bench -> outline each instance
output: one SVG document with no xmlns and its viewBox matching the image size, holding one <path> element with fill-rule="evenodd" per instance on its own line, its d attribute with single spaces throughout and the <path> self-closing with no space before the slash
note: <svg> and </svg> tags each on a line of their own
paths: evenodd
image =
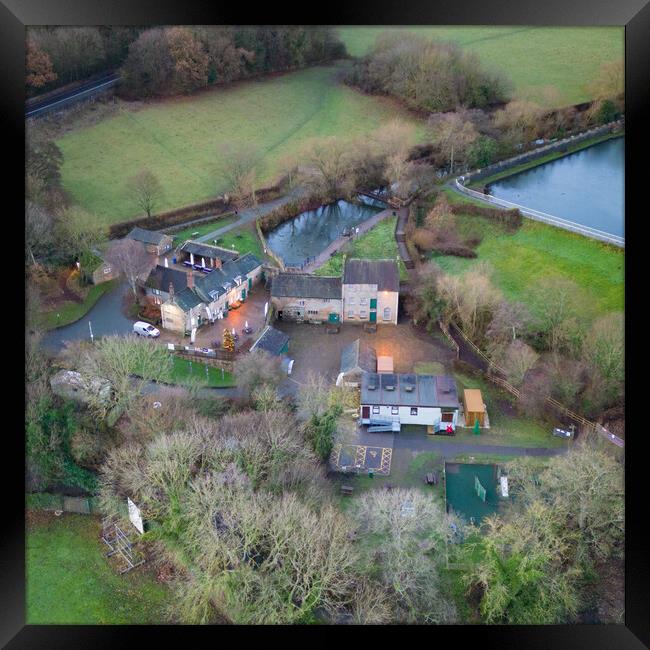
<svg viewBox="0 0 650 650">
<path fill-rule="evenodd" d="M 352 486 L 346 485 L 342 485 L 341 488 L 341 493 L 346 496 L 351 496 L 353 492 L 354 488 Z"/>
</svg>

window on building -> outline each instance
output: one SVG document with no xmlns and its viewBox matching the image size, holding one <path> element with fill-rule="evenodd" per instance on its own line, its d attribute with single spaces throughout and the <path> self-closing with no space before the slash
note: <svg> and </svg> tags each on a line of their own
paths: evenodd
<svg viewBox="0 0 650 650">
<path fill-rule="evenodd" d="M 360 316 L 361 318 L 365 318 L 367 315 L 367 310 L 363 309 L 361 309 L 360 312 Z"/>
<path fill-rule="evenodd" d="M 348 304 L 352 305 L 355 304 L 355 300 L 356 300 L 354 296 L 349 296 L 347 302 L 348 300 Z"/>
<path fill-rule="evenodd" d="M 367 305 L 368 303 L 368 299 L 366 297 L 362 297 L 361 299 L 360 297 L 360 304 L 363 305 Z"/>
<path fill-rule="evenodd" d="M 416 407 L 411 407 L 410 411 L 410 415 L 413 416 L 417 416 L 418 414 L 418 408 Z"/>
<path fill-rule="evenodd" d="M 104 274 L 108 274 L 111 273 L 112 269 L 110 266 L 106 266 L 103 271 Z"/>
<path fill-rule="evenodd" d="M 379 414 L 380 411 L 380 407 L 378 406 L 373 406 L 372 409 L 372 413 L 375 414 Z"/>
<path fill-rule="evenodd" d="M 399 407 L 397 406 L 392 406 L 391 409 L 391 414 L 394 415 L 398 415 L 399 413 Z"/>
<path fill-rule="evenodd" d="M 299 302 L 299 305 L 304 306 L 305 302 L 304 300 L 297 301 Z"/>
<path fill-rule="evenodd" d="M 308 314 L 310 314 L 315 315 L 319 313 L 318 310 L 307 310 Z"/>
<path fill-rule="evenodd" d="M 391 309 L 390 307 L 386 307 L 383 311 L 383 319 L 386 320 L 391 320 Z"/>
<path fill-rule="evenodd" d="M 453 422 L 454 411 L 443 411 L 441 417 L 442 421 L 445 422 Z"/>
<path fill-rule="evenodd" d="M 348 318 L 350 318 L 350 319 L 355 317 L 355 313 L 354 310 L 349 310 L 348 313 Z"/>
</svg>

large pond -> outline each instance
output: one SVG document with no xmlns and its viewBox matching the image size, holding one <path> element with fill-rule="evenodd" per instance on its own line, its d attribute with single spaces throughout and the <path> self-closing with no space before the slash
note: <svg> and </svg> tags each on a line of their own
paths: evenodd
<svg viewBox="0 0 650 650">
<path fill-rule="evenodd" d="M 619 137 L 599 144 L 490 184 L 490 191 L 493 196 L 614 235 L 624 237 L 624 137 Z"/>
<path fill-rule="evenodd" d="M 272 251 L 282 258 L 286 265 L 300 265 L 308 258 L 317 256 L 330 244 L 350 229 L 365 221 L 387 207 L 385 204 L 367 197 L 359 196 L 360 203 L 354 203 L 343 200 L 305 212 L 278 226 L 267 234 L 267 242 Z"/>
</svg>

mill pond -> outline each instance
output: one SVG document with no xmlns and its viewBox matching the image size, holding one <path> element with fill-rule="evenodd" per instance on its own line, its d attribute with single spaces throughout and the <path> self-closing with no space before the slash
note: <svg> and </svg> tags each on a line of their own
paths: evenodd
<svg viewBox="0 0 650 650">
<path fill-rule="evenodd" d="M 319 254 L 331 243 L 387 207 L 384 203 L 360 195 L 357 202 L 341 200 L 300 214 L 270 231 L 267 236 L 267 243 L 271 250 L 280 257 L 287 266 L 298 266 L 306 260 Z"/>
<path fill-rule="evenodd" d="M 496 197 L 617 236 L 624 237 L 624 138 L 619 136 L 548 163 L 540 165 L 489 184 L 490 194 Z"/>
</svg>

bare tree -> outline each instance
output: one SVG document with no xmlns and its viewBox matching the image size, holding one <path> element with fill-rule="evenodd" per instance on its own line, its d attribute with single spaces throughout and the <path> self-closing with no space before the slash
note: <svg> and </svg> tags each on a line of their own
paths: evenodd
<svg viewBox="0 0 650 650">
<path fill-rule="evenodd" d="M 505 348 L 501 365 L 504 369 L 509 382 L 516 386 L 520 386 L 523 382 L 527 373 L 535 364 L 539 356 L 533 349 L 521 340 L 518 339 L 513 341 Z"/>
<path fill-rule="evenodd" d="M 122 275 L 126 278 L 137 301 L 138 295 L 137 290 L 138 282 L 142 277 L 152 269 L 155 264 L 155 259 L 147 253 L 143 243 L 130 239 L 126 238 L 111 243 L 104 256 L 105 260 L 109 263 Z"/>
<path fill-rule="evenodd" d="M 81 260 L 92 253 L 93 248 L 106 237 L 106 228 L 98 223 L 95 217 L 75 205 L 62 211 L 55 222 L 54 235 L 56 242 L 56 251 L 64 258 Z"/>
<path fill-rule="evenodd" d="M 308 169 L 303 175 L 303 182 L 315 192 L 325 198 L 332 199 L 348 195 L 356 185 L 356 177 L 354 171 L 354 157 L 350 149 L 350 145 L 341 138 L 331 136 L 312 140 L 306 147 L 303 153 L 305 164 Z"/>
<path fill-rule="evenodd" d="M 127 180 L 127 192 L 136 205 L 147 214 L 147 217 L 151 217 L 152 212 L 162 197 L 163 193 L 163 189 L 154 173 L 150 170 L 145 168 Z"/>
<path fill-rule="evenodd" d="M 479 135 L 471 121 L 465 121 L 455 112 L 448 113 L 435 113 L 430 116 L 427 123 L 428 134 L 434 144 L 440 147 L 449 162 L 450 175 L 453 175 L 455 158 L 464 156 L 471 145 Z"/>
<path fill-rule="evenodd" d="M 281 366 L 280 358 L 262 350 L 255 350 L 244 356 L 238 361 L 237 366 L 236 380 L 239 388 L 252 393 L 263 386 L 269 386 L 275 390 L 280 383 L 284 375 Z"/>
<path fill-rule="evenodd" d="M 54 219 L 51 213 L 43 207 L 29 201 L 26 206 L 25 217 L 25 248 L 26 256 L 34 266 L 38 263 L 36 258 L 51 252 L 51 247 L 53 240 Z"/>
<path fill-rule="evenodd" d="M 256 202 L 255 194 L 258 168 L 261 160 L 261 153 L 255 144 L 248 142 L 227 142 L 220 146 L 217 152 L 218 156 L 218 166 L 217 175 L 224 182 L 226 193 L 230 193 L 235 204 L 240 208 L 253 206 Z"/>
</svg>

